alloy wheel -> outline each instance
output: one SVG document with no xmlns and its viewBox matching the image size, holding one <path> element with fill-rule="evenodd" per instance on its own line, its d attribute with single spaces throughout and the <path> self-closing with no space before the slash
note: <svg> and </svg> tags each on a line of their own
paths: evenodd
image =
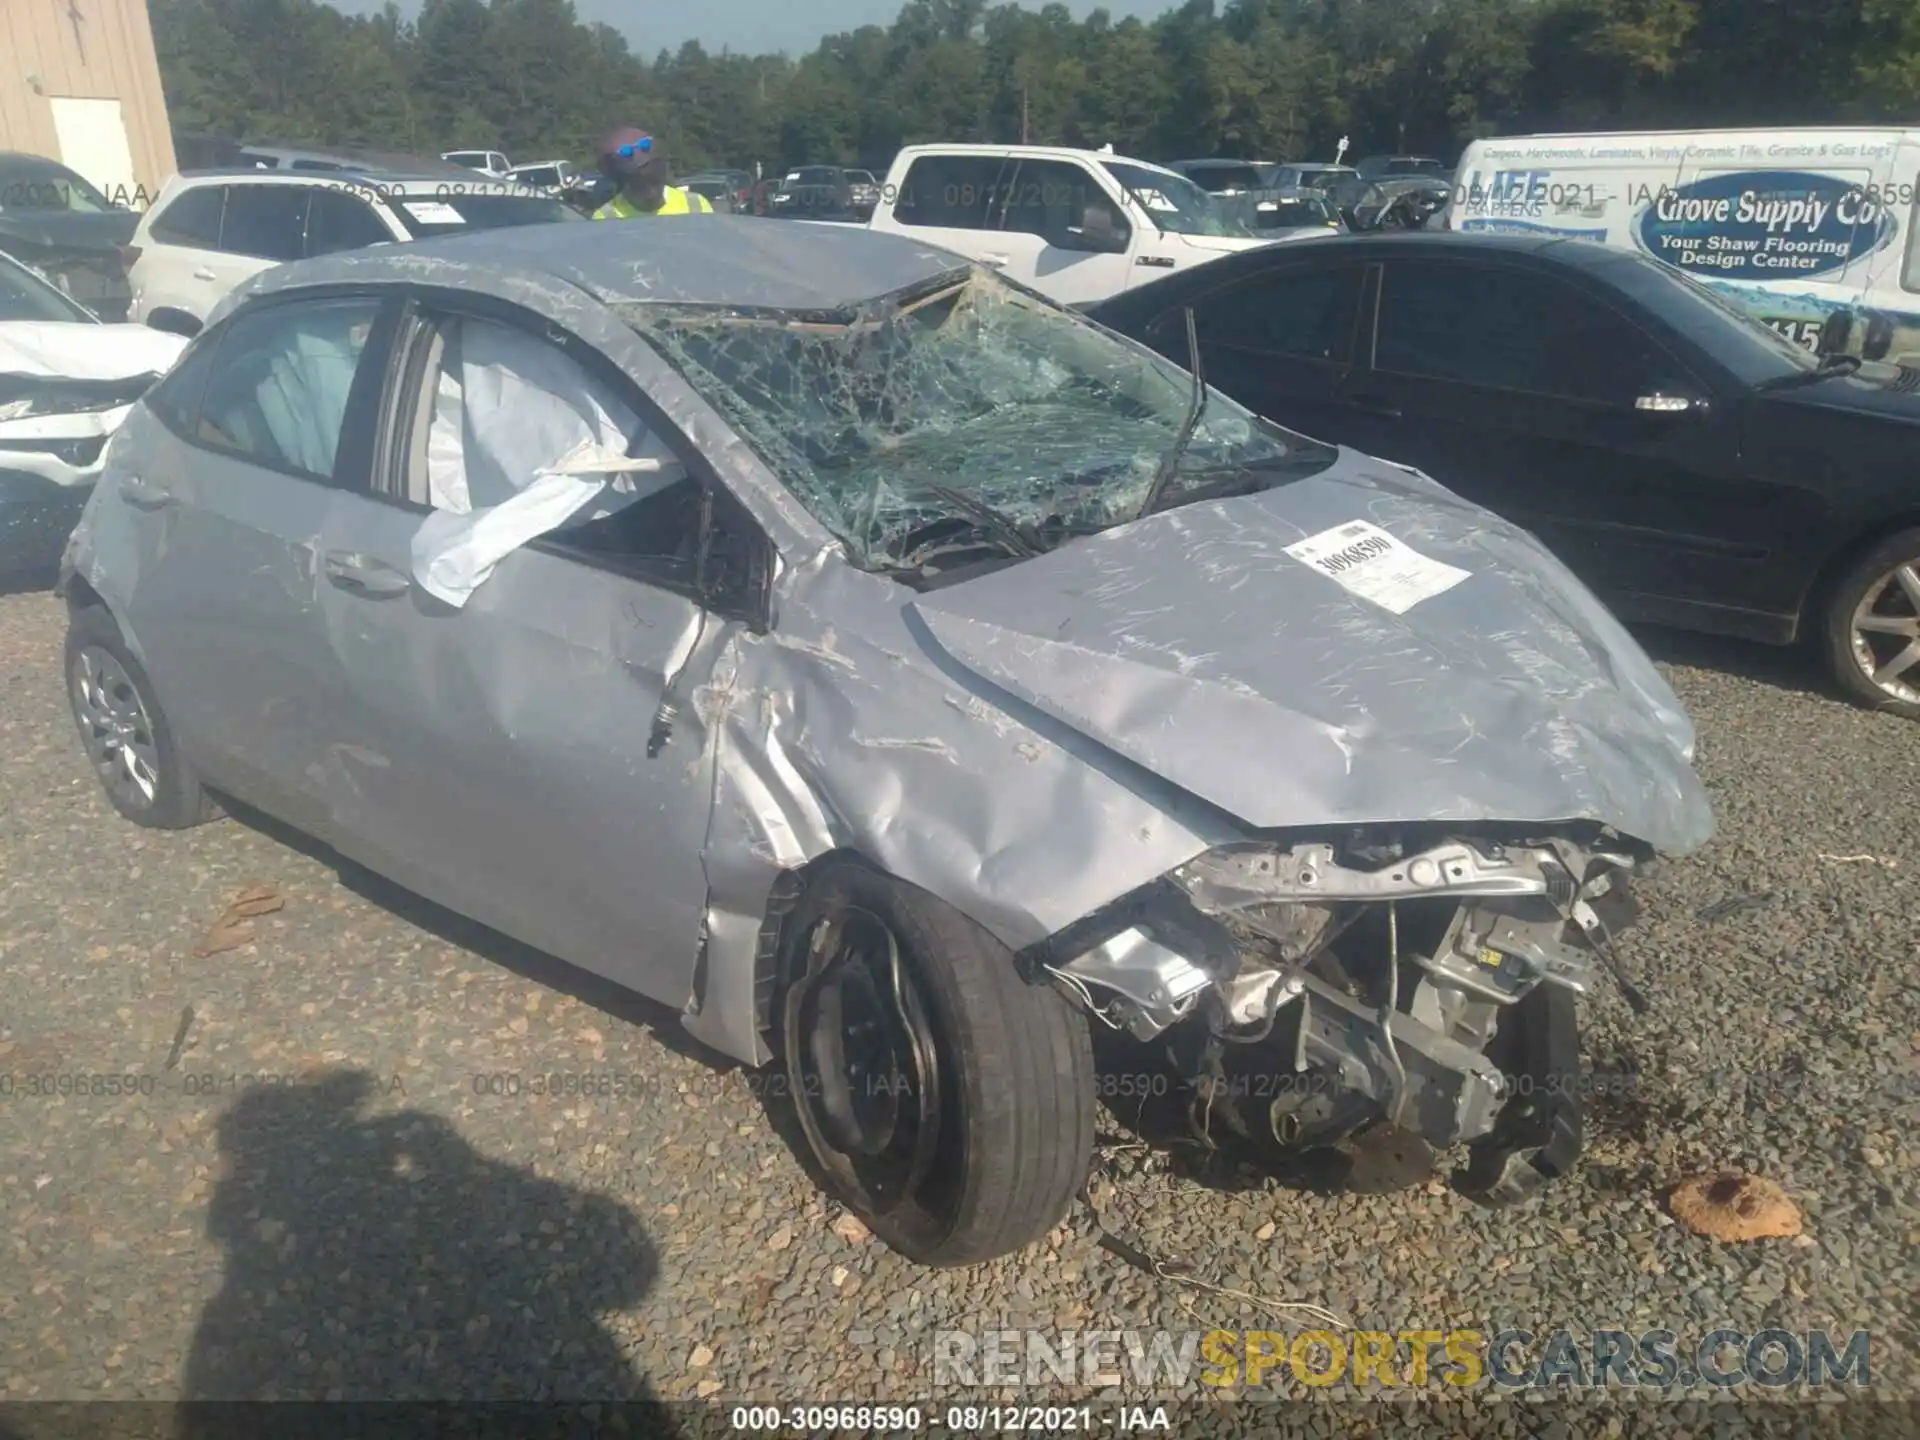
<svg viewBox="0 0 1920 1440">
<path fill-rule="evenodd" d="M 109 791 L 136 810 L 154 805 L 159 787 L 159 755 L 152 723 L 137 687 L 119 660 L 102 646 L 87 645 L 76 654 L 71 679 L 75 710 L 87 754 Z"/>
<path fill-rule="evenodd" d="M 1851 618 L 1851 654 L 1861 673 L 1890 700 L 1911 704 L 1920 703 L 1920 556 L 1896 566 L 1870 585 Z"/>
</svg>

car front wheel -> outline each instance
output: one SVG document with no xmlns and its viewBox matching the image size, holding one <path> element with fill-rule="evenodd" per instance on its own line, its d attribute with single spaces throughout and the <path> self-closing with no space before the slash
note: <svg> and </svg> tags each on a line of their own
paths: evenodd
<svg viewBox="0 0 1920 1440">
<path fill-rule="evenodd" d="M 1085 1178 L 1092 1147 L 1096 1078 L 1087 1021 L 1060 993 L 1022 979 L 1010 951 L 974 922 L 935 898 L 856 861 L 826 861 L 787 920 L 780 1010 L 787 1081 L 802 1130 L 830 1188 L 889 1246 L 912 1260 L 937 1267 L 974 1264 L 1016 1251 L 1045 1235 L 1062 1218 Z"/>
<path fill-rule="evenodd" d="M 1868 552 L 1842 578 L 1834 590 L 1827 611 L 1823 637 L 1833 673 L 1852 698 L 1864 704 L 1920 720 L 1920 527 L 1894 534 Z"/>
<path fill-rule="evenodd" d="M 129 650 L 109 612 L 96 604 L 75 609 L 70 619 L 65 654 L 69 698 L 84 749 L 112 804 L 126 819 L 151 828 L 180 830 L 214 817 L 215 806 L 181 756 L 146 673 Z"/>
</svg>

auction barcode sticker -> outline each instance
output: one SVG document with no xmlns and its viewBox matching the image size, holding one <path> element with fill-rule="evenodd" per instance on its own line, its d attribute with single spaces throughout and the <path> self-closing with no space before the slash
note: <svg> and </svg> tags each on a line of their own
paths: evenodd
<svg viewBox="0 0 1920 1440">
<path fill-rule="evenodd" d="M 464 218 L 459 211 L 452 206 L 437 200 L 422 201 L 402 201 L 402 206 L 413 219 L 423 224 L 464 224 Z"/>
<path fill-rule="evenodd" d="M 1417 604 L 1452 588 L 1469 577 L 1471 572 L 1425 557 L 1370 522 L 1354 521 L 1322 532 L 1286 548 L 1289 555 L 1332 579 L 1351 592 L 1395 614 L 1403 614 Z"/>
</svg>

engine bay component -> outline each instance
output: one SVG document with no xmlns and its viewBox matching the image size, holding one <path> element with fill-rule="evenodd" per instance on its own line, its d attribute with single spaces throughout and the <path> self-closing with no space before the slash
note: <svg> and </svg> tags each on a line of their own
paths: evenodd
<svg viewBox="0 0 1920 1440">
<path fill-rule="evenodd" d="M 1102 1019 L 1140 1039 L 1162 1037 L 1178 1074 L 1194 1089 L 1193 1126 L 1204 1143 L 1216 1126 L 1268 1150 L 1286 1154 L 1334 1145 L 1381 1126 L 1404 1131 L 1435 1151 L 1466 1144 L 1471 1159 L 1456 1178 L 1463 1191 L 1486 1204 L 1509 1204 L 1571 1167 L 1580 1145 L 1576 997 L 1589 992 L 1605 939 L 1634 917 L 1626 881 L 1638 858 L 1622 847 L 1553 836 L 1519 841 L 1450 834 L 1418 840 L 1363 832 L 1338 840 L 1230 845 L 1206 852 L 1154 886 L 1060 938 L 1081 952 L 1046 966 Z M 1210 924 L 1221 927 L 1236 953 L 1222 960 Z M 1108 933 L 1130 915 L 1140 922 Z"/>
</svg>

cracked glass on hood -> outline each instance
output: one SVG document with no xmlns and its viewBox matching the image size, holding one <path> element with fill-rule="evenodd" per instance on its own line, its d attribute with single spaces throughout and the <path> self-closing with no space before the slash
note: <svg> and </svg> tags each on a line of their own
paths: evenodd
<svg viewBox="0 0 1920 1440">
<path fill-rule="evenodd" d="M 987 554 L 1025 556 L 1132 519 L 1152 497 L 1156 508 L 1219 493 L 1241 493 L 1325 468 L 1336 451 L 1276 427 L 1212 391 L 1189 435 L 1194 383 L 1181 368 L 983 270 L 973 270 L 844 312 L 808 315 L 703 307 L 628 305 L 624 315 L 719 410 L 864 569 L 933 571 Z"/>
</svg>

